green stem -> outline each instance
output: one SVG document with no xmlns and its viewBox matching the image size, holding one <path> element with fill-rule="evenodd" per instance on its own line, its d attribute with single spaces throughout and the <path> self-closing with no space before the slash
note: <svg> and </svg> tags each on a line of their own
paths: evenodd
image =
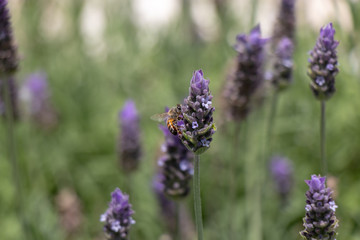
<svg viewBox="0 0 360 240">
<path fill-rule="evenodd" d="M 3 80 L 4 82 L 5 104 L 6 108 L 5 109 L 7 128 L 7 138 L 8 158 L 11 164 L 13 180 L 14 182 L 16 194 L 15 199 L 15 203 L 17 214 L 21 223 L 23 229 L 24 239 L 28 238 L 26 223 L 23 212 L 22 207 L 23 209 L 22 203 L 23 205 L 22 198 L 22 191 L 20 183 L 20 178 L 18 169 L 18 165 L 16 153 L 16 149 L 14 135 L 14 110 L 11 101 L 11 93 L 10 76 L 4 76 Z"/>
<path fill-rule="evenodd" d="M 265 158 L 268 159 L 270 152 L 271 154 L 272 148 L 272 142 L 273 130 L 275 127 L 275 118 L 277 109 L 278 101 L 278 93 L 277 89 L 274 93 L 274 94 L 272 97 L 271 105 L 270 114 L 268 122 L 267 131 L 266 141 L 265 148 Z"/>
<path fill-rule="evenodd" d="M 239 153 L 238 155 L 239 149 L 239 145 L 240 129 L 241 125 L 239 122 L 237 125 L 236 123 L 233 140 L 234 147 L 233 145 L 233 155 L 230 161 L 229 178 L 230 176 L 229 187 L 229 191 L 230 189 L 229 196 L 229 201 L 230 199 L 229 206 L 229 240 L 234 239 L 234 235 L 233 230 L 234 232 L 233 225 L 234 220 L 233 216 L 235 207 L 236 193 L 237 188 L 235 182 L 236 166 L 234 163 L 240 159 L 238 159 Z"/>
<path fill-rule="evenodd" d="M 194 187 L 194 203 L 195 217 L 196 227 L 198 235 L 198 240 L 202 240 L 203 238 L 203 233 L 202 214 L 201 204 L 200 189 L 200 155 L 195 155 L 194 172 L 193 189 Z"/>
<path fill-rule="evenodd" d="M 252 0 L 251 15 L 250 24 L 252 25 L 250 26 L 251 28 L 255 25 L 256 13 L 257 8 L 258 4 L 258 0 Z"/>
<path fill-rule="evenodd" d="M 321 164 L 322 174 L 325 176 L 327 173 L 327 165 L 325 153 L 325 123 L 326 125 L 325 118 L 325 102 L 323 99 L 321 102 L 321 113 L 320 128 L 320 132 L 321 158 Z"/>
</svg>

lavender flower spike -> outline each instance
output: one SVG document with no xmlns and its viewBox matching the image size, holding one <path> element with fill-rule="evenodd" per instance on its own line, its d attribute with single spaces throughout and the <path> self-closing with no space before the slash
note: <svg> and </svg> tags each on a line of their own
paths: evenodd
<svg viewBox="0 0 360 240">
<path fill-rule="evenodd" d="M 190 150 L 196 154 L 200 154 L 206 151 L 210 146 L 212 139 L 212 135 L 215 133 L 216 129 L 212 116 L 215 109 L 212 105 L 212 96 L 209 89 L 209 80 L 204 79 L 202 70 L 196 70 L 194 73 L 190 82 L 189 95 L 188 97 L 184 99 L 184 103 L 182 106 L 182 111 L 183 121 L 178 121 L 179 128 L 181 132 L 179 136 L 185 146 Z"/>
<path fill-rule="evenodd" d="M 10 16 L 9 11 L 7 7 L 7 0 L 0 0 L 0 75 L 10 74 L 16 71 L 18 67 L 18 61 L 17 50 L 14 43 L 12 29 L 10 21 Z"/>
<path fill-rule="evenodd" d="M 110 203 L 109 202 L 109 207 L 104 214 L 101 214 L 100 221 L 105 223 L 104 227 L 104 231 L 106 235 L 108 240 L 129 240 L 129 232 L 131 225 L 135 224 L 135 222 L 132 218 L 134 211 L 130 208 L 132 207 L 129 201 L 129 196 L 125 194 L 118 188 L 114 189 L 116 190 L 111 194 L 112 199 Z"/>
<path fill-rule="evenodd" d="M 47 78 L 46 74 L 42 72 L 38 72 L 32 74 L 28 76 L 24 84 L 21 89 L 20 96 L 23 100 L 28 106 L 28 113 L 35 122 L 40 126 L 48 129 L 54 127 L 58 123 L 58 118 L 57 114 L 50 101 L 50 93 L 48 85 Z"/>
<path fill-rule="evenodd" d="M 286 158 L 278 156 L 276 156 L 271 159 L 270 170 L 271 170 L 271 174 L 275 182 L 275 186 L 277 191 L 280 196 L 282 203 L 286 203 L 293 186 L 293 170 L 291 162 Z"/>
<path fill-rule="evenodd" d="M 129 173 L 137 169 L 138 167 L 141 155 L 141 144 L 140 140 L 139 119 L 135 104 L 132 100 L 128 100 L 125 104 L 122 111 L 120 112 L 119 117 L 121 132 L 119 138 L 118 153 L 120 164 L 123 170 L 127 173 Z"/>
<path fill-rule="evenodd" d="M 339 42 L 334 39 L 335 30 L 332 25 L 332 23 L 328 23 L 325 27 L 321 28 L 319 37 L 314 48 L 310 53 L 308 74 L 311 79 L 310 86 L 316 98 L 320 100 L 327 100 L 332 96 L 335 91 L 335 77 L 339 71 L 337 67 L 338 64 L 336 47 L 338 46 Z"/>
<path fill-rule="evenodd" d="M 224 88 L 223 96 L 226 102 L 227 118 L 238 121 L 244 120 L 250 111 L 251 106 L 256 91 L 262 86 L 264 78 L 263 74 L 264 56 L 264 47 L 268 39 L 261 38 L 260 26 L 258 25 L 252 29 L 249 35 L 241 34 L 237 36 L 237 42 L 235 46 L 235 49 L 238 53 L 236 64 L 237 65 L 235 71 L 230 74 Z"/>
<path fill-rule="evenodd" d="M 161 173 L 158 177 L 159 183 L 163 185 L 163 191 L 166 196 L 173 198 L 182 198 L 187 196 L 190 190 L 190 183 L 194 171 L 192 162 L 193 154 L 183 145 L 178 137 L 170 133 L 167 127 L 161 125 L 160 128 L 163 132 L 165 137 L 165 142 L 162 146 L 162 150 L 163 154 L 158 161 L 158 164 L 161 170 Z"/>
<path fill-rule="evenodd" d="M 277 46 L 276 53 L 275 51 L 276 58 L 274 63 L 273 74 L 271 81 L 274 86 L 275 86 L 277 90 L 282 90 L 286 88 L 291 84 L 292 80 L 293 58 L 294 47 L 293 43 L 290 38 L 284 37 L 279 41 L 279 42 Z"/>
<path fill-rule="evenodd" d="M 326 178 L 320 176 L 312 175 L 310 180 L 304 180 L 309 187 L 309 189 L 306 193 L 306 198 L 307 196 L 305 211 L 306 209 L 306 214 L 303 220 L 303 225 L 306 229 L 302 231 L 299 234 L 308 240 L 322 239 L 320 240 L 335 240 L 336 235 L 336 231 L 335 231 L 338 226 L 338 221 L 335 215 L 335 211 L 338 206 L 335 203 L 332 197 L 332 191 L 330 188 L 326 188 L 325 183 Z"/>
<path fill-rule="evenodd" d="M 277 18 L 276 24 L 274 28 L 272 42 L 275 49 L 283 37 L 287 37 L 288 38 L 292 41 L 294 41 L 295 29 L 296 20 L 295 11 L 295 6 L 296 0 L 281 0 L 281 2 L 279 12 Z"/>
</svg>

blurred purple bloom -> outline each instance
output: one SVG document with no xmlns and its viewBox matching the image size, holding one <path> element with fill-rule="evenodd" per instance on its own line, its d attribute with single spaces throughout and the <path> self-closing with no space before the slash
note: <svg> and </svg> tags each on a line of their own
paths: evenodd
<svg viewBox="0 0 360 240">
<path fill-rule="evenodd" d="M 257 90 L 262 86 L 264 78 L 263 68 L 264 62 L 264 47 L 268 40 L 268 39 L 261 38 L 260 26 L 258 25 L 252 29 L 249 35 L 241 34 L 237 36 L 237 42 L 234 48 L 238 53 L 236 61 L 236 67 L 233 72 L 229 75 L 224 88 L 223 96 L 226 102 L 227 117 L 233 120 L 239 121 L 245 119 L 249 112 L 252 104 L 254 96 Z"/>
<path fill-rule="evenodd" d="M 132 224 L 135 224 L 135 222 L 132 218 L 134 211 L 130 208 L 132 207 L 129 201 L 129 196 L 125 194 L 117 187 L 114 192 L 112 192 L 111 196 L 112 198 L 108 208 L 105 213 L 100 216 L 100 221 L 105 223 L 104 227 L 104 231 L 106 235 L 108 240 L 125 240 L 129 239 L 129 231 Z"/>
<path fill-rule="evenodd" d="M 212 136 L 215 132 L 215 126 L 212 115 L 215 109 L 212 105 L 212 96 L 209 89 L 209 80 L 204 79 L 202 70 L 198 70 L 193 73 L 191 81 L 190 80 L 189 96 L 184 99 L 184 103 L 182 106 L 183 121 L 181 121 L 181 131 L 180 137 L 183 143 L 188 149 L 197 154 L 201 154 L 209 148 L 209 144 L 212 140 Z M 208 144 L 204 145 L 204 140 Z"/>
<path fill-rule="evenodd" d="M 321 28 L 319 37 L 314 48 L 310 53 L 308 74 L 311 79 L 310 86 L 316 98 L 320 100 L 327 100 L 334 94 L 335 90 L 335 77 L 339 71 L 337 67 L 338 63 L 337 58 L 337 53 L 336 49 L 339 43 L 338 41 L 334 40 L 335 29 L 333 28 L 332 23 L 328 23 L 325 27 Z"/>
<path fill-rule="evenodd" d="M 118 153 L 120 164 L 123 170 L 127 173 L 129 173 L 137 169 L 138 167 L 141 156 L 141 144 L 140 140 L 139 117 L 136 108 L 135 104 L 132 100 L 128 100 L 124 105 L 123 110 L 119 113 L 119 117 L 121 132 L 119 138 Z"/>
<path fill-rule="evenodd" d="M 6 74 L 10 74 L 17 70 L 18 66 L 18 61 L 17 50 L 14 44 L 13 36 L 13 32 L 11 27 L 9 11 L 7 7 L 7 0 L 0 0 L 0 75 Z"/>
<path fill-rule="evenodd" d="M 6 119 L 6 94 L 6 87 L 8 88 L 7 90 L 10 94 L 10 104 L 12 116 L 15 121 L 19 118 L 18 99 L 18 88 L 14 77 L 2 77 L 4 78 L 0 78 L 0 116 L 2 116 Z"/>
<path fill-rule="evenodd" d="M 192 152 L 187 149 L 182 143 L 178 137 L 170 133 L 167 127 L 161 125 L 160 128 L 163 132 L 165 137 L 165 142 L 162 146 L 162 150 L 163 154 L 158 160 L 158 164 L 160 168 L 160 173 L 157 178 L 159 182 L 158 181 L 158 186 L 160 189 L 160 183 L 163 191 L 166 196 L 174 198 L 179 198 L 186 197 L 190 190 L 190 181 L 192 177 L 193 173 L 193 166 L 191 160 L 193 156 Z"/>
<path fill-rule="evenodd" d="M 47 128 L 51 128 L 55 126 L 58 122 L 58 117 L 56 112 L 51 103 L 50 98 L 50 93 L 48 85 L 47 78 L 46 74 L 42 72 L 38 72 L 30 75 L 26 79 L 24 84 L 21 89 L 21 97 L 27 106 L 28 113 L 34 122 L 38 124 L 40 127 Z"/>
<path fill-rule="evenodd" d="M 273 34 L 272 41 L 274 48 L 276 48 L 281 40 L 281 39 L 285 37 L 289 39 L 290 39 L 291 42 L 294 42 L 295 28 L 296 21 L 295 10 L 295 5 L 296 1 L 294 0 L 281 0 L 280 8 L 279 10 L 277 19 Z"/>
<path fill-rule="evenodd" d="M 283 203 L 286 203 L 293 186 L 293 168 L 291 162 L 287 159 L 283 157 L 275 156 L 277 157 L 273 157 L 270 164 L 270 168 L 272 176 L 275 182 L 275 185 L 276 189 L 280 196 Z"/>
<path fill-rule="evenodd" d="M 277 89 L 278 90 L 282 90 L 288 87 L 292 81 L 293 58 L 294 47 L 293 43 L 290 38 L 284 37 L 279 41 L 275 54 L 275 60 L 273 68 L 273 74 L 271 80 L 274 85 Z"/>
<path fill-rule="evenodd" d="M 306 193 L 306 197 L 307 197 L 305 209 L 306 210 L 306 214 L 303 220 L 303 225 L 306 229 L 302 231 L 299 234 L 308 240 L 318 239 L 331 240 L 335 240 L 336 234 L 336 229 L 338 226 L 338 221 L 335 215 L 335 213 L 337 206 L 334 201 L 332 197 L 332 191 L 330 188 L 326 188 L 325 183 L 326 178 L 320 176 L 312 175 L 310 180 L 304 180 L 309 187 L 309 189 Z"/>
<path fill-rule="evenodd" d="M 164 193 L 164 186 L 163 182 L 165 177 L 162 173 L 158 173 L 154 178 L 153 180 L 153 184 L 152 186 L 158 202 L 158 204 L 160 208 L 162 217 L 163 217 L 164 221 L 171 232 L 175 232 L 176 230 L 176 207 L 175 202 L 168 199 Z"/>
</svg>

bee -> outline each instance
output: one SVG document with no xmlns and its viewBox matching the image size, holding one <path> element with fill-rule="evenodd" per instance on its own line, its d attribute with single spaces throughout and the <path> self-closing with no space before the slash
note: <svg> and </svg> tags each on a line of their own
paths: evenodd
<svg viewBox="0 0 360 240">
<path fill-rule="evenodd" d="M 182 120 L 181 113 L 181 108 L 180 104 L 176 104 L 178 105 L 175 107 L 170 108 L 168 112 L 163 113 L 159 114 L 154 114 L 156 115 L 151 116 L 151 119 L 155 121 L 161 122 L 166 120 L 166 124 L 168 129 L 173 135 L 177 135 L 179 134 L 179 130 L 177 125 L 177 121 Z"/>
</svg>

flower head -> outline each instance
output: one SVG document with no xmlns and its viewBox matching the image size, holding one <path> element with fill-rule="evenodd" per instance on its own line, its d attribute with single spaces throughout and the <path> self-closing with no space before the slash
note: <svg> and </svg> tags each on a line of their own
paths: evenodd
<svg viewBox="0 0 360 240">
<path fill-rule="evenodd" d="M 237 36 L 237 42 L 234 48 L 238 53 L 235 70 L 229 75 L 224 88 L 223 96 L 226 101 L 227 117 L 233 120 L 239 121 L 245 119 L 249 112 L 253 101 L 254 96 L 257 90 L 262 86 L 264 78 L 263 76 L 264 52 L 264 47 L 268 39 L 261 38 L 260 26 L 258 25 L 252 29 L 249 35 L 241 34 Z"/>
<path fill-rule="evenodd" d="M 121 131 L 119 138 L 118 153 L 120 164 L 125 172 L 129 173 L 130 172 L 136 170 L 139 164 L 141 153 L 140 133 L 139 126 L 139 117 L 136 108 L 135 104 L 132 100 L 128 100 L 125 104 L 122 110 L 119 114 L 119 118 Z"/>
<path fill-rule="evenodd" d="M 20 96 L 27 106 L 28 113 L 33 120 L 42 127 L 49 128 L 53 127 L 57 124 L 58 118 L 57 114 L 52 105 L 50 101 L 50 94 L 46 74 L 42 72 L 34 73 L 27 77 L 24 84 L 21 89 Z"/>
<path fill-rule="evenodd" d="M 283 203 L 286 203 L 288 197 L 293 186 L 293 171 L 291 162 L 287 159 L 283 157 L 276 156 L 271 159 L 270 168 L 272 176 L 275 182 L 276 189 L 280 196 Z"/>
<path fill-rule="evenodd" d="M 271 79 L 272 83 L 278 90 L 282 90 L 288 87 L 292 81 L 293 58 L 294 47 L 293 43 L 290 38 L 284 37 L 279 41 L 275 54 L 275 60 L 273 68 L 273 74 Z"/>
<path fill-rule="evenodd" d="M 192 152 L 190 151 L 183 145 L 178 137 L 170 133 L 170 131 L 164 126 L 160 126 L 160 128 L 163 132 L 165 137 L 165 142 L 162 146 L 163 153 L 158 162 L 160 169 L 161 174 L 158 175 L 158 185 L 162 185 L 162 189 L 165 195 L 172 198 L 179 198 L 186 197 L 190 190 L 190 181 L 192 177 L 193 173 L 193 166 L 191 160 L 193 156 Z"/>
<path fill-rule="evenodd" d="M 282 38 L 286 37 L 290 39 L 293 43 L 294 40 L 295 30 L 296 17 L 295 14 L 295 5 L 296 1 L 294 0 L 281 0 L 280 8 L 278 14 L 276 24 L 274 28 L 273 36 L 272 39 L 272 43 L 275 49 L 277 47 Z"/>
<path fill-rule="evenodd" d="M 331 240 L 335 240 L 336 234 L 336 229 L 338 226 L 338 221 L 335 215 L 335 213 L 337 206 L 334 201 L 332 197 L 332 192 L 330 188 L 326 188 L 325 183 L 326 178 L 320 176 L 312 175 L 310 180 L 304 180 L 309 187 L 309 189 L 306 193 L 306 197 L 307 197 L 305 209 L 306 210 L 306 214 L 303 220 L 303 226 L 306 228 L 299 234 L 308 240 L 318 239 Z"/>
<path fill-rule="evenodd" d="M 125 194 L 117 187 L 114 192 L 112 192 L 111 196 L 112 198 L 108 208 L 105 213 L 100 216 L 100 221 L 105 223 L 104 227 L 104 231 L 106 235 L 108 240 L 127 240 L 129 235 L 129 231 L 132 224 L 135 224 L 135 222 L 132 218 L 134 211 L 130 208 L 132 207 L 129 201 L 129 196 Z"/>
<path fill-rule="evenodd" d="M 0 0 L 0 75 L 12 73 L 17 70 L 18 66 L 18 61 L 17 50 L 14 43 L 13 39 L 13 35 L 10 20 L 10 16 L 9 11 L 7 7 L 7 0 Z"/>
<path fill-rule="evenodd" d="M 320 100 L 327 100 L 332 96 L 335 91 L 335 77 L 338 73 L 338 68 L 337 53 L 336 49 L 339 43 L 338 41 L 334 40 L 335 29 L 333 28 L 332 23 L 328 23 L 325 27 L 321 28 L 319 37 L 314 48 L 310 53 L 308 74 L 311 79 L 310 86 L 316 98 Z"/>
<path fill-rule="evenodd" d="M 190 150 L 196 154 L 200 154 L 208 149 L 212 140 L 212 136 L 216 130 L 212 115 L 215 109 L 212 105 L 212 96 L 209 89 L 209 80 L 204 79 L 202 70 L 196 70 L 194 73 L 190 82 L 189 95 L 188 97 L 184 99 L 184 103 L 182 106 L 182 111 L 183 121 L 178 122 L 179 128 L 182 130 L 179 136 L 184 145 Z"/>
</svg>

